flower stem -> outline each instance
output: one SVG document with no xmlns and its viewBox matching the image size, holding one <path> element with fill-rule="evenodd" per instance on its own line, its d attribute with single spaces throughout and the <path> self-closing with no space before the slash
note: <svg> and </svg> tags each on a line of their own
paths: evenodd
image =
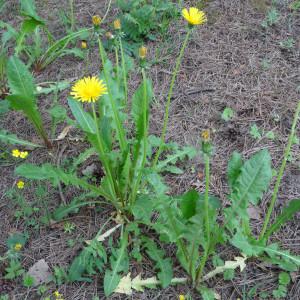
<svg viewBox="0 0 300 300">
<path fill-rule="evenodd" d="M 201 279 L 203 271 L 205 265 L 209 255 L 210 241 L 210 237 L 211 233 L 210 230 L 209 209 L 209 194 L 210 174 L 210 162 L 209 155 L 205 154 L 204 153 L 205 169 L 205 189 L 204 200 L 205 220 L 205 225 L 207 240 L 207 245 L 204 251 L 204 253 L 201 260 L 200 265 L 197 271 L 196 276 L 196 286 L 198 285 Z"/>
<path fill-rule="evenodd" d="M 169 113 L 170 104 L 171 98 L 173 94 L 173 90 L 176 78 L 181 64 L 182 58 L 190 36 L 191 32 L 192 29 L 189 28 L 184 41 L 178 57 L 176 63 L 175 68 L 173 72 L 172 78 L 168 94 L 167 103 L 166 105 L 164 118 L 163 127 L 161 135 L 161 139 L 159 147 L 154 158 L 153 165 L 151 166 L 155 167 L 157 164 L 160 155 L 163 149 L 163 148 L 165 141 L 165 137 L 168 123 Z"/>
<path fill-rule="evenodd" d="M 100 152 L 100 157 L 104 166 L 110 184 L 110 188 L 111 194 L 115 199 L 116 201 L 116 194 L 114 182 L 111 171 L 109 163 L 106 158 L 105 155 L 104 146 L 101 140 L 99 129 L 97 116 L 96 115 L 95 105 L 96 104 L 92 103 L 92 109 L 94 121 L 95 123 L 97 140 Z"/>
<path fill-rule="evenodd" d="M 204 200 L 205 218 L 205 222 L 207 239 L 207 243 L 210 244 L 210 231 L 209 212 L 209 193 L 210 175 L 210 162 L 209 155 L 205 154 L 204 156 L 205 164 L 205 191 Z"/>
<path fill-rule="evenodd" d="M 121 37 L 119 37 L 119 42 L 121 55 L 122 65 L 123 76 L 124 88 L 125 98 L 124 103 L 126 106 L 128 99 L 128 91 L 127 78 L 126 71 L 125 60 L 123 47 Z"/>
<path fill-rule="evenodd" d="M 124 128 L 121 123 L 118 110 L 115 102 L 112 95 L 109 84 L 109 77 L 106 70 L 105 65 L 105 58 L 104 51 L 100 38 L 98 38 L 99 48 L 101 58 L 103 66 L 103 71 L 105 79 L 107 85 L 108 93 L 112 110 L 113 112 L 114 120 L 116 124 L 117 132 L 117 136 L 119 140 L 121 151 L 123 152 L 127 149 L 127 145 L 128 146 L 126 141 Z"/>
<path fill-rule="evenodd" d="M 288 143 L 285 149 L 284 155 L 278 175 L 276 181 L 271 200 L 266 216 L 261 233 L 260 232 L 259 240 L 263 239 L 269 223 L 270 221 L 271 215 L 273 211 L 275 203 L 276 203 L 278 193 L 280 185 L 285 169 L 288 157 L 289 157 L 295 134 L 296 127 L 300 112 L 300 102 L 299 100 L 297 107 L 296 112 L 295 112 L 293 121 L 290 134 L 289 133 Z"/>
</svg>

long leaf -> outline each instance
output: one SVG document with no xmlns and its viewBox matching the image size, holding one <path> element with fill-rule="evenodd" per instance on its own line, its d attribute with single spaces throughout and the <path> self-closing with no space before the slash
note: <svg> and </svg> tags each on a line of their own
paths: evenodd
<svg viewBox="0 0 300 300">
<path fill-rule="evenodd" d="M 266 191 L 272 178 L 271 159 L 270 155 L 268 151 L 264 149 L 260 151 L 253 156 L 245 162 L 241 169 L 241 173 L 240 174 L 234 183 L 233 188 L 236 193 L 234 195 L 234 200 L 238 202 L 243 208 L 247 207 L 249 201 L 256 205 L 261 198 L 264 191 Z"/>
<path fill-rule="evenodd" d="M 21 60 L 15 56 L 13 56 L 9 58 L 7 65 L 7 75 L 8 83 L 10 90 L 11 94 L 16 94 L 22 96 L 24 96 L 30 99 L 35 102 L 35 98 L 34 95 L 35 91 L 35 87 L 34 80 L 32 75 L 28 70 L 27 68 Z"/>
<path fill-rule="evenodd" d="M 123 261 L 125 257 L 126 253 L 126 250 L 128 242 L 128 234 L 125 230 L 125 232 L 123 236 L 120 249 L 118 249 L 117 254 L 117 259 L 111 261 L 112 266 L 112 270 L 106 270 L 104 278 L 104 292 L 107 297 L 114 292 L 114 291 L 117 287 L 122 277 L 118 274 L 122 271 L 126 271 L 124 270 L 123 269 Z"/>
<path fill-rule="evenodd" d="M 38 166 L 31 164 L 22 164 L 15 169 L 16 174 L 29 179 L 42 180 L 50 180 L 56 186 L 60 181 L 67 185 L 72 185 L 80 187 L 86 190 L 94 191 L 95 193 L 104 197 L 109 200 L 111 200 L 111 198 L 101 187 L 97 187 L 93 185 L 88 183 L 84 180 L 79 178 L 73 174 L 66 173 L 61 169 L 53 166 L 49 164 L 45 164 Z"/>
<path fill-rule="evenodd" d="M 73 114 L 76 120 L 81 128 L 84 132 L 89 133 L 95 134 L 96 132 L 96 127 L 95 123 L 93 119 L 88 113 L 84 111 L 81 104 L 77 101 L 71 98 L 68 98 L 68 103 Z"/>
<path fill-rule="evenodd" d="M 10 134 L 6 131 L 4 130 L 0 130 L 0 140 L 5 143 L 10 144 L 18 144 L 24 146 L 32 147 L 36 148 L 39 147 L 43 147 L 43 146 L 36 144 L 20 139 L 15 135 L 14 134 Z"/>
</svg>

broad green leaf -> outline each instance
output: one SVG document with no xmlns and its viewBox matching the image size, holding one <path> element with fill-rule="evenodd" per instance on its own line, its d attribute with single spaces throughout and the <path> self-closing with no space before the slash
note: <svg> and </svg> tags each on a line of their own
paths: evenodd
<svg viewBox="0 0 300 300">
<path fill-rule="evenodd" d="M 112 270 L 107 269 L 105 272 L 104 281 L 104 292 L 107 297 L 113 293 L 117 287 L 121 279 L 121 275 L 118 274 L 121 272 L 126 272 L 127 266 L 124 269 L 124 261 L 128 260 L 127 256 L 127 252 L 126 250 L 128 242 L 128 233 L 125 231 L 121 241 L 121 245 L 114 255 L 111 256 L 110 259 Z"/>
<path fill-rule="evenodd" d="M 136 220 L 139 220 L 139 222 L 142 222 L 149 225 L 151 217 L 153 213 L 153 197 L 149 196 L 151 195 L 138 194 L 137 198 L 132 208 L 132 212 Z"/>
<path fill-rule="evenodd" d="M 179 197 L 180 208 L 182 213 L 182 214 L 185 219 L 188 219 L 192 217 L 196 214 L 197 201 L 199 200 L 199 193 L 195 190 L 191 190 L 180 196 Z"/>
<path fill-rule="evenodd" d="M 32 75 L 24 64 L 20 59 L 15 56 L 13 56 L 9 58 L 7 65 L 7 75 L 8 83 L 10 90 L 11 94 L 15 94 L 26 97 L 26 98 L 31 99 L 35 103 L 35 99 L 34 95 L 35 91 L 35 87 L 34 80 Z"/>
<path fill-rule="evenodd" d="M 62 169 L 55 167 L 50 164 L 45 164 L 38 166 L 31 164 L 22 164 L 15 169 L 15 173 L 25 178 L 37 180 L 51 180 L 52 184 L 57 185 L 60 181 L 67 185 L 72 185 L 80 187 L 86 190 L 95 192 L 96 194 L 104 196 L 106 199 L 110 199 L 110 197 L 103 189 L 88 183 L 84 180 L 79 178 L 75 175 L 70 173 L 65 173 Z"/>
<path fill-rule="evenodd" d="M 288 206 L 284 208 L 281 214 L 277 217 L 275 221 L 269 228 L 265 234 L 264 237 L 266 239 L 276 231 L 286 222 L 292 218 L 296 213 L 300 211 L 300 199 L 296 199 L 289 202 Z"/>
<path fill-rule="evenodd" d="M 38 147 L 43 147 L 43 146 L 36 144 L 20 139 L 15 135 L 14 134 L 10 134 L 6 131 L 4 130 L 0 130 L 0 140 L 5 143 L 12 144 L 16 144 L 31 147 L 37 148 Z"/>
<path fill-rule="evenodd" d="M 143 139 L 144 133 L 144 124 L 148 124 L 149 106 L 151 101 L 153 97 L 153 93 L 152 84 L 150 80 L 146 79 L 145 83 L 143 81 L 133 95 L 132 98 L 132 108 L 131 112 L 133 119 L 135 123 L 137 138 L 139 140 Z M 143 86 L 146 84 L 146 87 Z"/>
<path fill-rule="evenodd" d="M 237 152 L 234 152 L 231 157 L 228 164 L 227 172 L 228 182 L 231 188 L 233 187 L 235 183 L 241 172 L 241 167 L 243 166 L 243 162 L 241 154 Z"/>
<path fill-rule="evenodd" d="M 38 133 L 42 136 L 41 132 L 43 132 L 43 126 L 41 116 L 35 103 L 35 99 L 34 98 L 25 96 L 25 95 L 14 94 L 6 97 L 7 100 L 10 101 L 11 107 L 16 110 L 22 110 L 23 112 L 26 116 L 32 123 L 35 127 Z"/>
<path fill-rule="evenodd" d="M 68 103 L 73 115 L 78 123 L 80 127 L 84 132 L 94 134 L 96 133 L 96 126 L 94 121 L 90 114 L 84 111 L 81 104 L 77 101 L 71 98 L 68 98 Z"/>
<path fill-rule="evenodd" d="M 153 240 L 148 239 L 150 238 L 143 237 L 143 243 L 146 248 L 146 252 L 152 260 L 156 263 L 155 268 L 159 270 L 158 275 L 157 275 L 163 288 L 166 288 L 171 282 L 173 275 L 172 265 L 171 260 L 170 258 L 164 258 L 165 254 L 165 253 L 161 248 L 159 249 Z"/>
<path fill-rule="evenodd" d="M 31 18 L 42 23 L 44 23 L 44 22 L 37 14 L 34 0 L 22 0 L 21 2 L 20 0 L 21 6 L 21 12 L 23 15 Z"/>
<path fill-rule="evenodd" d="M 234 183 L 233 187 L 234 191 L 233 200 L 235 205 L 239 204 L 242 208 L 246 208 L 248 204 L 248 201 L 255 205 L 258 203 L 262 196 L 264 191 L 266 191 L 269 186 L 270 181 L 272 177 L 271 160 L 270 153 L 266 150 L 261 150 L 244 163 L 241 169 L 241 173 L 240 174 Z"/>
</svg>

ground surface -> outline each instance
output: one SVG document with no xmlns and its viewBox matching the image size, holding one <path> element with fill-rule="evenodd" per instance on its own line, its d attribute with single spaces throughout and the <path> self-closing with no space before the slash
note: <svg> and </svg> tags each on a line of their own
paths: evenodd
<svg viewBox="0 0 300 300">
<path fill-rule="evenodd" d="M 262 148 L 268 148 L 272 156 L 273 167 L 278 167 L 291 124 L 293 112 L 299 97 L 300 77 L 300 16 L 292 15 L 288 8 L 289 1 L 276 1 L 281 17 L 277 25 L 265 29 L 261 26 L 269 1 L 249 0 L 211 0 L 205 9 L 208 14 L 209 23 L 195 31 L 185 54 L 181 70 L 178 77 L 170 113 L 170 123 L 167 138 L 182 144 L 197 144 L 201 130 L 208 128 L 214 130 L 213 141 L 216 148 L 212 165 L 212 192 L 222 198 L 225 207 L 227 201 L 224 195 L 227 190 L 226 179 L 226 162 L 234 150 L 238 150 L 246 157 Z M 40 226 L 37 231 L 29 227 L 30 239 L 24 250 L 23 265 L 27 268 L 43 257 L 51 266 L 68 266 L 81 247 L 80 241 L 92 238 L 111 212 L 110 207 L 105 207 L 97 212 L 93 209 L 83 209 L 70 220 L 76 224 L 76 231 L 65 235 L 62 223 L 52 227 Z M 151 75 L 156 93 L 156 101 L 152 107 L 151 133 L 160 133 L 163 109 L 175 57 L 179 50 L 184 33 L 183 23 L 172 23 L 166 40 L 148 43 L 151 58 L 159 57 L 159 63 L 152 66 Z M 221 276 L 207 284 L 214 288 L 224 300 L 242 298 L 244 288 L 248 290 L 264 280 L 261 290 L 272 290 L 278 279 L 278 270 L 253 261 L 249 263 L 243 274 L 232 281 L 224 281 Z M 17 182 L 14 174 L 15 162 L 7 159 L 1 166 L 0 197 L 0 256 L 5 250 L 5 242 L 10 232 L 25 230 L 26 225 L 14 217 L 17 206 L 5 193 Z M 300 198 L 299 146 L 293 146 L 293 159 L 287 167 L 276 208 L 276 213 L 291 199 Z M 72 80 L 82 77 L 85 67 L 83 62 L 70 57 L 58 60 L 37 76 L 37 82 L 65 79 Z M 82 142 L 68 138 L 56 144 L 52 155 L 45 150 L 36 150 L 30 154 L 28 161 L 36 163 L 61 161 L 79 154 L 86 146 Z M 192 186 L 203 191 L 203 180 L 195 174 L 204 170 L 199 158 L 187 163 L 186 172 L 180 176 L 167 176 L 166 180 L 170 183 L 173 193 L 181 192 Z M 60 291 L 68 300 L 91 299 L 93 295 L 105 300 L 102 289 L 102 274 L 98 274 L 92 283 L 77 283 L 60 286 Z M 59 10 L 66 9 L 67 1 L 41 0 L 38 8 L 40 15 L 49 21 L 51 32 L 58 37 L 63 36 L 63 29 L 57 20 Z M 300 254 L 300 225 L 298 216 L 275 235 L 274 239 L 296 254 Z M 15 133 L 27 140 L 36 140 L 34 130 L 19 113 L 12 112 L 0 121 L 0 127 Z M 105 13 L 106 1 L 75 1 L 76 22 L 81 26 L 89 26 L 91 15 Z M 177 286 L 160 291 L 148 290 L 142 294 L 135 294 L 128 299 L 175 299 L 179 294 L 189 292 L 188 286 Z M 12 285 L 12 299 L 40 299 L 34 291 L 27 292 L 20 282 Z M 274 141 L 264 138 L 256 140 L 249 135 L 250 127 L 254 123 L 265 132 L 272 130 L 277 137 Z M 47 185 L 46 203 L 50 211 L 62 202 L 59 192 Z M 295 273 L 286 299 L 300 299 L 300 273 Z M 253 223 L 254 228 L 260 229 L 262 222 L 261 217 L 270 198 L 270 194 L 266 194 Z M 95 49 L 90 52 L 91 61 L 85 74 L 95 74 L 100 66 Z M 16 25 L 17 1 L 11 1 L 4 19 Z M 143 265 L 131 265 L 134 274 L 142 270 L 145 275 L 153 276 L 151 263 L 146 261 Z M 232 121 L 226 123 L 219 118 L 225 107 L 231 107 L 236 113 Z M 33 204 L 35 197 L 33 188 L 38 183 L 33 183 L 24 190 L 26 201 Z M 291 50 L 282 49 L 278 43 L 290 37 L 295 38 L 295 45 Z M 40 99 L 40 107 L 44 112 L 51 105 L 51 96 Z M 81 192 L 68 188 L 63 194 L 67 202 Z M 221 255 L 226 259 L 232 259 L 236 252 L 227 248 Z M 68 91 L 59 94 L 59 102 L 65 104 Z M 78 240 L 72 248 L 66 244 L 69 239 Z M 176 274 L 183 274 L 178 264 L 174 262 Z M 132 86 L 137 86 L 136 75 L 132 74 Z M 125 296 L 114 295 L 110 299 L 127 299 Z M 50 127 L 50 119 L 46 114 L 46 127 Z M 174 257 L 174 249 L 169 248 L 169 255 Z M 115 13 L 114 8 L 109 15 L 112 20 Z M 195 300 L 201 298 L 192 292 Z"/>
</svg>

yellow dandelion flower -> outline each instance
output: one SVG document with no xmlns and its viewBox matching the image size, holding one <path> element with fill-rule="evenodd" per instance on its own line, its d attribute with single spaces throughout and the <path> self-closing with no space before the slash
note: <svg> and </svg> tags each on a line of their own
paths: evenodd
<svg viewBox="0 0 300 300">
<path fill-rule="evenodd" d="M 22 248 L 23 247 L 22 244 L 18 243 L 16 243 L 14 247 L 15 252 L 16 251 L 20 251 Z"/>
<path fill-rule="evenodd" d="M 82 41 L 81 43 L 81 47 L 82 49 L 86 49 L 87 47 L 87 42 L 86 41 Z"/>
<path fill-rule="evenodd" d="M 102 20 L 100 16 L 99 15 L 96 15 L 92 16 L 92 22 L 95 26 L 99 26 Z"/>
<path fill-rule="evenodd" d="M 201 136 L 204 142 L 208 142 L 210 139 L 210 131 L 208 130 L 204 130 L 203 132 L 202 130 Z"/>
<path fill-rule="evenodd" d="M 24 151 L 20 152 L 20 158 L 21 158 L 25 159 L 28 155 L 28 152 L 27 151 Z"/>
<path fill-rule="evenodd" d="M 18 189 L 23 189 L 25 185 L 24 181 L 20 180 L 17 182 L 17 185 Z"/>
<path fill-rule="evenodd" d="M 207 18 L 204 12 L 194 7 L 192 7 L 188 9 L 184 8 L 182 11 L 182 15 L 190 25 L 199 25 L 203 24 L 207 22 Z"/>
<path fill-rule="evenodd" d="M 139 56 L 141 59 L 145 59 L 147 55 L 147 48 L 144 46 L 143 46 L 139 48 Z"/>
<path fill-rule="evenodd" d="M 116 19 L 113 23 L 115 31 L 116 30 L 120 30 L 121 28 L 121 23 L 120 19 Z"/>
<path fill-rule="evenodd" d="M 179 300 L 185 300 L 185 296 L 181 294 L 180 296 L 179 294 Z"/>
<path fill-rule="evenodd" d="M 62 294 L 59 293 L 59 291 L 55 291 L 53 294 L 56 299 L 58 300 L 62 298 Z"/>
<path fill-rule="evenodd" d="M 97 101 L 99 97 L 105 94 L 107 94 L 107 89 L 106 84 L 102 81 L 104 80 L 100 80 L 95 76 L 91 76 L 93 77 L 84 77 L 84 78 L 77 81 L 72 88 L 72 90 L 70 94 L 72 96 L 77 100 L 83 102 L 93 102 Z"/>
<path fill-rule="evenodd" d="M 20 153 L 22 153 L 17 149 L 13 149 L 12 152 L 12 156 L 16 157 L 20 157 Z"/>
</svg>

